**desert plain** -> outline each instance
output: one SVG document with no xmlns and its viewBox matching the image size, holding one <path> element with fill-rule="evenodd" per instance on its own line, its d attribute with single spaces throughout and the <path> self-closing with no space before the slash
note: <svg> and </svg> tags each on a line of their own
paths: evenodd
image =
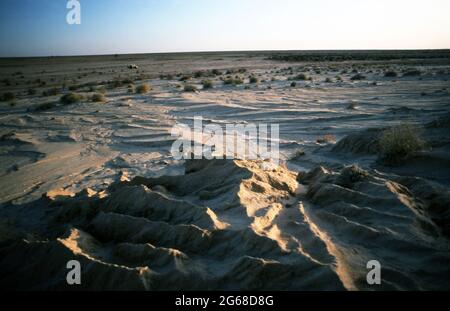
<svg viewBox="0 0 450 311">
<path fill-rule="evenodd" d="M 7 289 L 41 290 L 450 290 L 450 50 L 429 51 L 218 52 L 0 59 L 0 287 Z M 193 125 L 194 118 L 201 116 L 205 124 L 279 124 L 280 165 L 257 159 L 174 159 L 170 150 L 175 139 L 170 132 L 177 123 Z M 78 259 L 82 268 L 81 285 L 67 285 L 67 263 Z M 381 266 L 381 285 L 367 283 L 368 261 L 377 260 Z"/>
</svg>

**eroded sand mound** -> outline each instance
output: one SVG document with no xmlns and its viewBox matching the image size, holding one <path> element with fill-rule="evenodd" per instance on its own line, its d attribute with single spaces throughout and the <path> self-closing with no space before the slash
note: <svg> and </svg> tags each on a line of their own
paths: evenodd
<svg viewBox="0 0 450 311">
<path fill-rule="evenodd" d="M 364 171 L 356 167 L 347 167 L 335 172 L 320 166 L 308 173 L 297 174 L 269 162 L 228 160 L 188 160 L 184 175 L 148 179 L 140 177 L 129 180 L 125 177 L 100 193 L 87 189 L 77 194 L 55 191 L 32 203 L 17 207 L 21 216 L 27 215 L 35 219 L 34 231 L 28 226 L 4 224 L 0 252 L 0 287 L 24 289 L 125 289 L 152 290 L 175 289 L 237 289 L 330 290 L 353 289 L 436 289 L 449 287 L 449 245 L 446 237 L 449 219 L 443 207 L 448 206 L 449 196 L 446 190 L 423 180 L 401 177 L 390 179 L 380 173 Z M 383 284 L 373 288 L 366 284 L 366 262 L 374 258 L 382 264 Z M 66 263 L 73 259 L 79 260 L 82 267 L 82 285 L 70 288 L 66 282 Z"/>
</svg>

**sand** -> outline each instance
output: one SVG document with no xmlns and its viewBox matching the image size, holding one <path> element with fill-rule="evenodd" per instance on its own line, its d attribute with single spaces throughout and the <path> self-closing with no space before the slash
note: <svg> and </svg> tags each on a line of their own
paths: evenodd
<svg viewBox="0 0 450 311">
<path fill-rule="evenodd" d="M 247 53 L 209 53 L 0 60 L 1 80 L 9 79 L 9 85 L 1 82 L 0 93 L 12 91 L 18 95 L 14 103 L 0 102 L 0 287 L 8 289 L 183 290 L 450 290 L 450 124 L 449 61 L 436 59 L 379 61 L 289 62 L 268 59 L 267 55 Z M 169 132 L 176 123 L 192 125 L 194 116 L 202 116 L 205 124 L 279 123 L 281 165 L 261 160 L 175 160 L 169 151 L 174 141 Z M 381 161 L 379 140 L 385 129 L 403 121 L 416 126 L 426 144 L 422 150 L 411 154 L 394 166 Z M 61 86 L 65 80 L 66 86 L 81 85 L 75 92 L 89 96 L 105 85 L 107 102 L 94 103 L 86 99 L 72 105 L 63 105 L 58 102 L 62 94 L 41 97 L 42 91 Z M 82 285 L 71 286 L 66 283 L 66 262 L 74 259 L 80 261 L 82 268 Z M 374 286 L 366 283 L 367 263 L 377 259 L 382 265 L 382 284 Z M 135 86 L 147 82 L 153 89 L 147 94 L 128 93 L 128 82 L 112 89 L 107 82 L 131 78 Z M 193 74 L 188 83 L 198 87 L 199 92 L 185 92 L 177 74 Z M 245 81 L 242 85 L 224 85 L 220 78 L 239 76 Z M 288 78 L 304 72 L 314 81 L 298 80 L 294 88 Z M 218 69 L 223 75 L 195 77 L 194 72 Z M 213 81 L 213 89 L 201 90 L 204 78 Z M 352 80 L 353 70 L 362 73 L 366 79 Z M 384 77 L 385 70 L 395 70 L 399 77 Z M 420 75 L 401 75 L 412 68 L 420 70 Z M 249 83 L 250 74 L 258 77 L 259 83 Z M 127 69 L 128 64 L 137 64 L 139 69 Z M 28 88 L 36 89 L 37 94 L 29 95 Z M 42 108 L 43 103 L 51 103 L 51 107 Z"/>
</svg>

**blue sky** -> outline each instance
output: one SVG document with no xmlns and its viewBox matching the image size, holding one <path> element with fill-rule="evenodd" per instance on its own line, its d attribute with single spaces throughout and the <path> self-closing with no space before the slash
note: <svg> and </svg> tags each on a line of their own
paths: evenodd
<svg viewBox="0 0 450 311">
<path fill-rule="evenodd" d="M 450 1 L 444 0 L 233 0 L 81 0 L 81 25 L 70 25 L 66 24 L 67 0 L 0 0 L 0 56 L 29 56 L 131 53 L 197 51 L 255 50 L 316 49 L 407 49 L 450 48 Z"/>
</svg>

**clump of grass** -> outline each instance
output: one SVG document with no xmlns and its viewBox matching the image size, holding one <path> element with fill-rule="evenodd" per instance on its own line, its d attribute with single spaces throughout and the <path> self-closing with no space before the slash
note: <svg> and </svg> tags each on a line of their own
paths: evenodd
<svg viewBox="0 0 450 311">
<path fill-rule="evenodd" d="M 421 74 L 422 73 L 418 70 L 414 69 L 410 70 L 409 70 L 403 73 L 403 76 L 420 76 Z"/>
<path fill-rule="evenodd" d="M 360 182 L 368 178 L 369 174 L 364 170 L 357 165 L 352 165 L 346 167 L 342 169 L 340 174 L 336 181 L 337 184 L 344 187 L 348 188 L 352 188 L 353 184 Z"/>
<path fill-rule="evenodd" d="M 57 88 L 53 88 L 43 91 L 42 95 L 45 96 L 55 96 L 61 93 L 61 89 Z"/>
<path fill-rule="evenodd" d="M 390 70 L 392 71 L 386 71 L 384 74 L 385 77 L 396 77 L 398 76 L 397 72 Z"/>
<path fill-rule="evenodd" d="M 130 78 L 126 78 L 121 81 L 123 85 L 128 84 L 132 84 L 135 82 Z"/>
<path fill-rule="evenodd" d="M 203 82 L 202 80 L 203 89 L 209 89 L 213 88 L 213 82 L 210 80 L 204 80 Z"/>
<path fill-rule="evenodd" d="M 194 77 L 196 78 L 200 78 L 204 76 L 204 72 L 202 71 L 198 71 L 194 73 Z"/>
<path fill-rule="evenodd" d="M 184 75 L 180 77 L 179 80 L 179 81 L 184 82 L 192 78 L 190 75 Z"/>
<path fill-rule="evenodd" d="M 249 82 L 252 83 L 258 83 L 259 82 L 257 77 L 253 76 L 252 75 L 249 79 Z"/>
<path fill-rule="evenodd" d="M 296 87 L 297 85 L 297 84 L 294 80 L 292 83 L 291 81 L 290 87 Z"/>
<path fill-rule="evenodd" d="M 131 85 L 128 85 L 127 90 L 128 93 L 135 93 L 135 88 L 133 84 L 129 84 Z"/>
<path fill-rule="evenodd" d="M 11 80 L 6 78 L 1 81 L 3 82 L 5 86 L 11 86 Z"/>
<path fill-rule="evenodd" d="M 350 103 L 347 105 L 347 109 L 351 110 L 355 110 L 357 107 L 358 106 L 354 103 Z"/>
<path fill-rule="evenodd" d="M 39 105 L 35 107 L 34 111 L 38 111 L 37 112 L 41 111 L 45 111 L 53 108 L 56 107 L 56 103 L 54 102 L 47 102 L 45 103 L 39 104 Z"/>
<path fill-rule="evenodd" d="M 1 95 L 3 96 L 0 96 L 0 101 L 14 101 L 16 99 L 16 95 L 12 92 L 7 92 Z"/>
<path fill-rule="evenodd" d="M 335 136 L 330 134 L 327 134 L 325 135 L 321 138 L 317 139 L 317 143 L 322 144 L 331 143 L 335 143 L 336 141 L 336 140 Z"/>
<path fill-rule="evenodd" d="M 330 83 L 333 81 L 328 77 L 327 77 L 324 82 L 326 83 Z"/>
<path fill-rule="evenodd" d="M 356 73 L 358 74 L 352 76 L 350 79 L 354 81 L 357 80 L 364 80 L 366 77 L 363 75 L 359 73 Z"/>
<path fill-rule="evenodd" d="M 91 96 L 91 100 L 94 102 L 106 102 L 107 100 L 104 94 L 100 93 L 96 93 Z"/>
<path fill-rule="evenodd" d="M 228 78 L 224 80 L 224 84 L 229 85 L 236 85 L 243 84 L 243 80 L 241 78 L 237 77 L 238 78 Z"/>
<path fill-rule="evenodd" d="M 68 87 L 69 91 L 75 91 L 79 89 L 81 87 L 78 85 L 72 85 Z"/>
<path fill-rule="evenodd" d="M 296 80 L 301 80 L 305 81 L 303 80 L 308 80 L 308 78 L 305 74 L 301 73 L 291 79 Z"/>
<path fill-rule="evenodd" d="M 147 84 L 142 84 L 136 87 L 136 93 L 140 94 L 144 94 L 148 93 L 151 89 L 151 87 Z"/>
<path fill-rule="evenodd" d="M 222 75 L 222 72 L 217 69 L 213 69 L 212 72 L 213 75 L 217 76 Z"/>
<path fill-rule="evenodd" d="M 421 136 L 421 131 L 416 127 L 408 123 L 404 123 L 387 129 L 382 133 L 378 142 L 380 149 L 380 159 L 387 164 L 398 164 L 405 159 L 414 153 L 423 149 L 425 144 Z"/>
<path fill-rule="evenodd" d="M 198 90 L 196 86 L 190 84 L 186 84 L 184 87 L 184 92 L 197 92 Z"/>
<path fill-rule="evenodd" d="M 106 87 L 102 86 L 98 88 L 97 87 L 97 91 L 100 93 L 105 94 L 107 93 L 107 91 Z"/>
<path fill-rule="evenodd" d="M 83 100 L 84 100 L 84 96 L 80 94 L 71 92 L 64 95 L 60 98 L 60 102 L 63 104 L 67 105 L 80 102 Z"/>
</svg>

